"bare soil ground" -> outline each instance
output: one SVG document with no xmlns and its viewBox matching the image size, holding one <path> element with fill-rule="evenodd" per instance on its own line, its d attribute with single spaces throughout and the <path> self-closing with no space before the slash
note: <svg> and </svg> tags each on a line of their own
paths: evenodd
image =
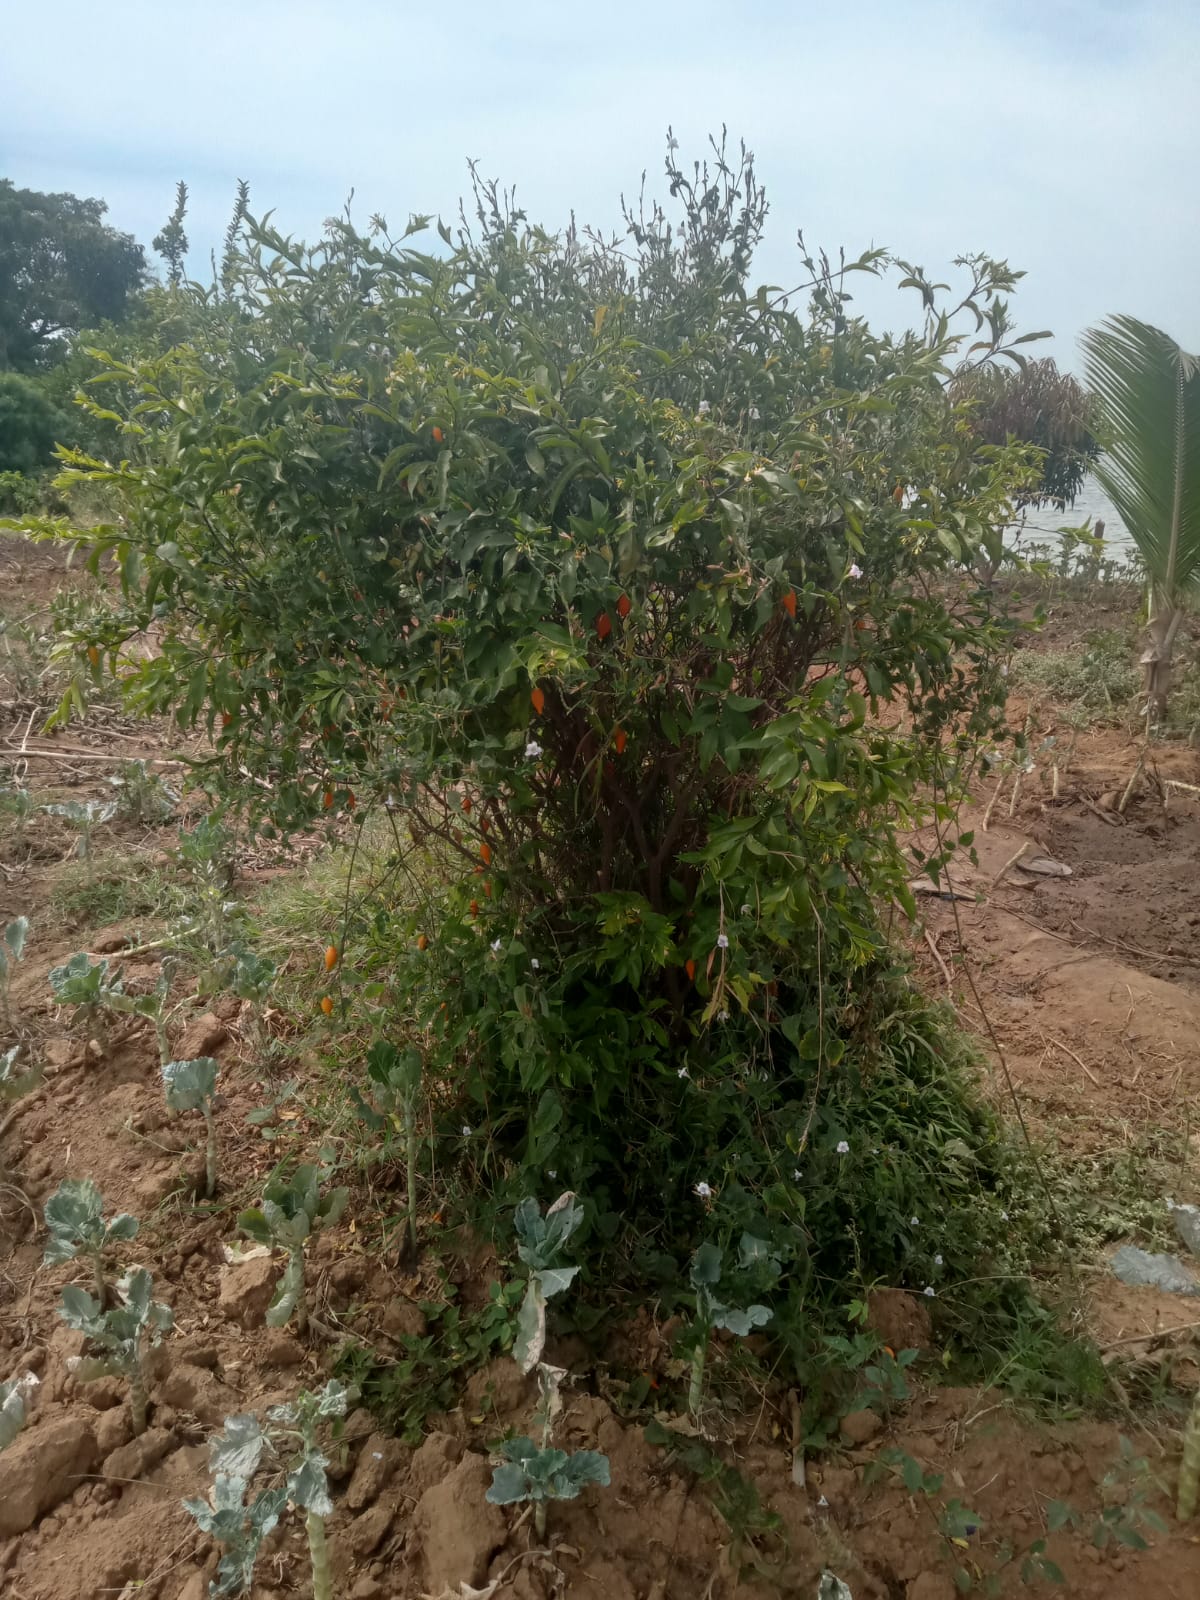
<svg viewBox="0 0 1200 1600">
<path fill-rule="evenodd" d="M 354 1412 L 332 1465 L 335 1593 L 353 1600 L 493 1595 L 521 1600 L 763 1600 L 776 1595 L 813 1597 L 827 1568 L 860 1600 L 948 1600 L 962 1589 L 1008 1595 L 1055 1585 L 1035 1568 L 1042 1555 L 1062 1570 L 1061 1592 L 1089 1600 L 1190 1600 L 1200 1589 L 1200 1541 L 1171 1517 L 1179 1434 L 1161 1400 L 1198 1382 L 1195 1301 L 1117 1284 L 1099 1247 L 1066 1298 L 1113 1365 L 1114 1401 L 1106 1416 L 1047 1420 L 993 1388 L 927 1388 L 885 1420 L 861 1412 L 847 1419 L 840 1448 L 796 1473 L 785 1411 L 771 1404 L 732 1423 L 723 1453 L 780 1526 L 757 1534 L 753 1515 L 720 1515 L 720 1494 L 644 1439 L 643 1418 L 622 1415 L 631 1371 L 668 1390 L 679 1374 L 666 1335 L 646 1318 L 604 1362 L 568 1346 L 556 1354 L 572 1371 L 563 1438 L 608 1452 L 613 1486 L 552 1510 L 548 1541 L 534 1540 L 531 1520 L 486 1504 L 489 1442 L 527 1424 L 534 1400 L 506 1357 L 485 1366 L 415 1448 L 382 1431 L 365 1410 Z M 76 949 L 115 953 L 131 988 L 154 984 L 159 953 L 116 954 L 154 940 L 154 905 L 97 926 L 67 854 L 74 838 L 55 818 L 35 816 L 21 834 L 0 816 L 0 922 L 28 913 L 34 930 L 12 989 L 13 1012 L 47 1066 L 44 1086 L 18 1104 L 0 1132 L 0 1167 L 13 1187 L 0 1192 L 0 1378 L 30 1370 L 40 1378 L 32 1421 L 0 1458 L 0 1592 L 9 1600 L 202 1600 L 217 1557 L 179 1503 L 208 1486 L 206 1438 L 230 1413 L 262 1409 L 325 1381 L 335 1341 L 263 1327 L 277 1262 L 228 1262 L 235 1219 L 280 1153 L 245 1116 L 278 1090 L 242 1036 L 237 1001 L 195 999 L 177 1025 L 177 1055 L 215 1053 L 223 1066 L 219 1122 L 226 1180 L 214 1203 L 193 1203 L 200 1172 L 198 1128 L 164 1111 L 153 1038 L 140 1022 L 117 1030 L 101 1052 L 54 1010 L 46 972 Z M 1006 792 L 982 831 L 990 783 L 962 825 L 976 827 L 977 864 L 959 863 L 951 877 L 964 899 L 925 898 L 913 948 L 930 989 L 948 994 L 989 1055 L 989 1092 L 1010 1116 L 1014 1095 L 1062 1175 L 1099 1205 L 1111 1186 L 1111 1237 L 1155 1244 L 1155 1194 L 1198 1200 L 1195 1115 L 1200 1074 L 1200 793 L 1167 784 L 1200 785 L 1200 751 L 1166 745 L 1122 816 L 1113 808 L 1135 761 L 1128 733 L 1102 726 L 1084 731 L 1055 798 L 1048 769 L 1026 779 L 1010 818 Z M 118 1383 L 76 1384 L 67 1365 L 81 1343 L 56 1320 L 54 1304 L 73 1267 L 44 1268 L 40 1210 L 63 1176 L 92 1177 L 113 1210 L 130 1209 L 143 1223 L 126 1259 L 150 1264 L 177 1326 L 156 1357 L 149 1431 L 136 1441 Z M 456 1287 L 464 1302 L 486 1296 L 492 1262 L 452 1253 L 401 1272 L 370 1220 L 397 1203 L 369 1173 L 343 1223 L 318 1240 L 314 1303 L 321 1322 L 389 1353 L 426 1328 L 428 1308 Z M 56 738 L 38 735 L 48 681 L 0 659 L 0 783 L 23 783 L 42 801 L 101 796 L 117 761 L 140 757 L 174 774 L 172 734 L 101 708 Z M 103 831 L 95 869 L 125 897 L 170 868 L 170 829 L 116 822 Z M 0 538 L 0 608 L 9 618 L 33 614 L 65 580 L 56 554 Z M 310 1593 L 300 1522 L 290 1517 L 269 1540 L 253 1593 L 262 1600 Z M 924 1306 L 893 1290 L 874 1311 L 881 1336 L 937 1354 Z M 326 1134 L 313 1098 L 297 1095 L 274 1131 L 311 1153 Z M 936 1491 L 911 1493 L 886 1463 L 898 1451 L 943 1480 Z M 1097 1530 L 1135 1526 L 1143 1509 L 1164 1519 L 1139 1551 Z M 1070 876 L 1033 876 L 1012 863 L 1019 848 L 1069 866 Z M 1063 604 L 1055 620 L 1057 646 L 1084 631 L 1090 617 Z M 253 896 L 270 869 L 246 862 L 235 893 Z M 303 1078 L 317 1069 L 300 1037 L 286 1070 Z M 1055 1503 L 1070 1504 L 1075 1519 L 1054 1531 Z"/>
</svg>

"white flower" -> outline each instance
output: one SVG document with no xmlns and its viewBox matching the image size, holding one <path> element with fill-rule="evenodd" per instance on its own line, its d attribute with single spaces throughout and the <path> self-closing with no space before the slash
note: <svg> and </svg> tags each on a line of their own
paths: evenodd
<svg viewBox="0 0 1200 1600">
<path fill-rule="evenodd" d="M 493 954 L 497 954 L 501 951 L 502 940 L 498 938 L 492 942 L 490 947 Z"/>
<path fill-rule="evenodd" d="M 849 1142 L 843 1139 L 838 1142 L 836 1148 L 836 1153 L 840 1155 L 845 1155 L 849 1153 L 850 1149 Z"/>
<path fill-rule="evenodd" d="M 710 404 L 706 399 L 702 399 L 699 403 L 698 408 L 698 414 L 701 416 L 706 416 L 710 414 L 711 410 Z"/>
<path fill-rule="evenodd" d="M 462 1130 L 462 1136 L 466 1138 L 470 1137 L 472 1133 L 472 1128 L 468 1125 L 463 1125 Z"/>
<path fill-rule="evenodd" d="M 723 1023 L 729 1021 L 729 1013 L 727 1010 L 723 1010 L 718 1013 L 717 1018 L 718 1022 Z"/>
<path fill-rule="evenodd" d="M 829 1504 L 826 1496 L 822 1492 L 816 1505 L 819 1509 L 828 1508 Z"/>
<path fill-rule="evenodd" d="M 943 1257 L 940 1253 L 935 1255 L 934 1260 L 934 1264 L 940 1268 L 944 1263 Z"/>
<path fill-rule="evenodd" d="M 557 1171 L 553 1169 L 548 1169 L 548 1176 L 553 1180 L 557 1180 Z"/>
<path fill-rule="evenodd" d="M 690 1077 L 689 1071 L 686 1065 L 680 1067 L 677 1072 L 677 1076 L 681 1079 L 686 1079 Z"/>
<path fill-rule="evenodd" d="M 863 577 L 863 571 L 856 563 L 852 562 L 849 567 L 848 572 L 848 576 L 852 579 L 859 579 Z"/>
<path fill-rule="evenodd" d="M 729 939 L 726 934 L 720 933 L 717 938 L 717 947 L 724 950 L 729 948 Z"/>
<path fill-rule="evenodd" d="M 701 1179 L 694 1187 L 694 1191 L 697 1196 L 703 1199 L 711 1198 L 712 1194 L 712 1190 L 709 1184 Z"/>
<path fill-rule="evenodd" d="M 742 915 L 747 916 L 751 915 L 753 910 L 752 905 L 746 903 L 741 906 L 740 911 Z"/>
<path fill-rule="evenodd" d="M 936 1292 L 932 1285 L 926 1285 L 923 1292 L 926 1297 L 934 1298 Z"/>
<path fill-rule="evenodd" d="M 1002 1210 L 1000 1214 L 1000 1220 L 1007 1222 L 1009 1219 L 1009 1215 L 1006 1210 Z"/>
<path fill-rule="evenodd" d="M 793 1173 L 793 1180 L 797 1182 L 801 1181 L 802 1175 L 801 1170 L 797 1168 Z"/>
<path fill-rule="evenodd" d="M 756 407 L 751 407 L 749 411 L 749 419 L 754 422 L 759 421 L 761 417 L 760 410 Z"/>
<path fill-rule="evenodd" d="M 531 968 L 535 971 L 540 970 L 540 961 L 536 958 L 531 958 Z"/>
<path fill-rule="evenodd" d="M 914 1216 L 910 1218 L 910 1225 L 915 1228 L 920 1226 L 920 1221 L 918 1217 Z"/>
<path fill-rule="evenodd" d="M 543 750 L 539 743 L 535 740 L 530 740 L 525 747 L 525 758 L 531 760 L 539 759 L 543 755 Z"/>
</svg>

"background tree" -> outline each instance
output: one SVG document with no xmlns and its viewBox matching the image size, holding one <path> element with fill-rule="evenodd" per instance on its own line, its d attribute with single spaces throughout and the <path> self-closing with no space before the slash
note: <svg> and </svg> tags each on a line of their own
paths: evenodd
<svg viewBox="0 0 1200 1600">
<path fill-rule="evenodd" d="M 1100 450 L 1094 434 L 1094 403 L 1086 390 L 1073 375 L 1059 372 L 1053 359 L 1028 360 L 1016 368 L 987 364 L 955 378 L 951 390 L 954 400 L 969 407 L 969 426 L 983 443 L 1001 447 L 1012 440 L 1034 445 L 1044 453 L 1036 480 L 1017 496 L 1021 504 L 1053 503 L 1064 507 L 1072 504 Z"/>
<path fill-rule="evenodd" d="M 1086 375 L 1100 402 L 1103 455 L 1096 475 L 1123 519 L 1145 565 L 1149 581 L 1149 644 L 1142 658 L 1147 671 L 1147 718 L 1159 722 L 1165 715 L 1174 642 L 1185 612 L 1200 593 L 1200 358 L 1188 354 L 1165 332 L 1126 315 L 1110 317 L 1082 337 Z"/>
<path fill-rule="evenodd" d="M 0 472 L 13 472 L 31 476 L 48 466 L 52 459 L 55 444 L 67 428 L 67 420 L 37 382 L 14 372 L 0 372 Z"/>
<path fill-rule="evenodd" d="M 0 180 L 0 369 L 32 372 L 54 361 L 62 351 L 65 337 L 108 320 L 120 322 L 146 274 L 143 249 L 130 235 L 119 232 L 103 221 L 107 208 L 103 201 L 15 188 L 11 180 Z"/>
</svg>

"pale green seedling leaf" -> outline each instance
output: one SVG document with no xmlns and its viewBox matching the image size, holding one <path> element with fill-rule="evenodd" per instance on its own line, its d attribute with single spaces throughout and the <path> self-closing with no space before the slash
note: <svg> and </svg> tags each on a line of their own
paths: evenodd
<svg viewBox="0 0 1200 1600">
<path fill-rule="evenodd" d="M 303 1282 L 303 1261 L 298 1251 L 289 1255 L 287 1265 L 281 1277 L 273 1299 L 265 1315 L 265 1323 L 272 1328 L 283 1327 L 290 1319 L 296 1308 Z"/>
<path fill-rule="evenodd" d="M 161 1068 L 167 1104 L 171 1109 L 182 1112 L 198 1110 L 210 1105 L 215 1092 L 219 1066 L 211 1056 L 167 1063 Z"/>
<path fill-rule="evenodd" d="M 236 1414 L 226 1418 L 222 1432 L 210 1438 L 209 1447 L 210 1466 L 218 1483 L 222 1477 L 248 1482 L 257 1470 L 268 1443 L 256 1416 L 252 1414 Z"/>
</svg>

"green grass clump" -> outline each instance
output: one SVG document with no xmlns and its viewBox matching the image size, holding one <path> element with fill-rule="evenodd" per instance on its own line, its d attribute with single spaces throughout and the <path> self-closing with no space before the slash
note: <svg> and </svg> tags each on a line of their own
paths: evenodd
<svg viewBox="0 0 1200 1600">
<path fill-rule="evenodd" d="M 1081 647 L 1044 651 L 1032 648 L 1017 653 L 1012 662 L 1010 678 L 1015 687 L 1031 691 L 1088 714 L 1088 721 L 1121 723 L 1135 710 L 1142 679 L 1137 663 L 1136 641 L 1128 630 L 1107 630 L 1088 634 Z"/>
</svg>

